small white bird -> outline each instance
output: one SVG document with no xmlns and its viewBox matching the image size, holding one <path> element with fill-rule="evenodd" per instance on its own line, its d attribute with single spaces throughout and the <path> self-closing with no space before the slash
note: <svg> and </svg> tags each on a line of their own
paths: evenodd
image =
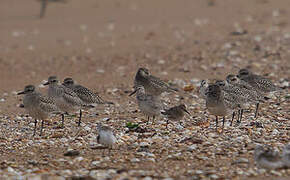
<svg viewBox="0 0 290 180">
<path fill-rule="evenodd" d="M 256 163 L 259 167 L 271 170 L 272 169 L 278 169 L 283 167 L 284 165 L 282 160 L 278 152 L 274 151 L 273 150 L 268 148 L 266 149 L 261 145 L 257 145 L 254 152 L 254 159 Z"/>
<path fill-rule="evenodd" d="M 290 144 L 286 145 L 285 145 L 283 149 L 282 159 L 285 167 L 290 168 Z"/>
<path fill-rule="evenodd" d="M 103 145 L 107 147 L 109 151 L 109 155 L 110 154 L 110 150 L 112 149 L 114 145 L 117 141 L 117 140 L 114 134 L 112 129 L 110 127 L 106 126 L 102 126 L 101 122 L 100 124 L 99 122 L 97 125 L 97 133 L 98 131 L 97 141 L 98 143 Z M 103 153 L 104 155 L 104 152 Z"/>
</svg>

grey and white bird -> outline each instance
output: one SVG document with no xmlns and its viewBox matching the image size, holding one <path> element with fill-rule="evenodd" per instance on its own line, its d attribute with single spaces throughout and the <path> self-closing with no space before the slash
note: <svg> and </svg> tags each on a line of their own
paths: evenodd
<svg viewBox="0 0 290 180">
<path fill-rule="evenodd" d="M 135 77 L 134 84 L 135 91 L 132 92 L 129 96 L 134 95 L 132 94 L 136 93 L 136 87 L 140 86 L 140 85 L 144 87 L 146 93 L 149 94 L 156 96 L 158 96 L 164 92 L 171 92 L 178 91 L 176 88 L 170 87 L 171 86 L 160 79 L 150 74 L 148 69 L 144 68 L 139 68 L 137 72 Z"/>
<path fill-rule="evenodd" d="M 284 146 L 282 156 L 282 160 L 285 167 L 290 168 L 290 144 L 288 144 Z"/>
<path fill-rule="evenodd" d="M 274 151 L 268 147 L 265 150 L 264 146 L 260 145 L 257 145 L 254 152 L 254 159 L 257 165 L 262 168 L 270 170 L 273 169 L 278 169 L 283 167 L 284 165 L 282 160 L 281 157 L 278 152 Z"/>
<path fill-rule="evenodd" d="M 110 150 L 112 149 L 114 145 L 117 141 L 117 140 L 113 132 L 112 128 L 108 127 L 109 126 L 104 126 L 100 123 L 98 123 L 97 126 L 97 133 L 98 131 L 97 141 L 98 143 L 103 145 L 107 147 L 109 149 L 109 153 L 110 155 Z"/>
<path fill-rule="evenodd" d="M 145 90 L 143 86 L 141 84 L 134 88 L 136 88 L 136 97 L 138 106 L 140 110 L 143 114 L 148 117 L 148 119 L 147 124 L 149 121 L 151 116 L 153 119 L 154 122 L 155 117 L 159 116 L 161 113 L 162 105 L 160 100 L 158 96 L 156 96 L 145 93 Z"/>
<path fill-rule="evenodd" d="M 263 96 L 267 96 L 269 94 L 274 92 L 281 91 L 282 89 L 276 86 L 268 79 L 264 77 L 253 73 L 247 69 L 241 69 L 238 74 L 237 77 L 243 81 L 244 81 L 254 88 L 257 92 L 262 93 Z M 259 107 L 259 103 L 257 103 L 255 115 L 255 119 L 257 117 L 258 107 Z"/>
<path fill-rule="evenodd" d="M 240 105 L 239 105 L 237 100 L 236 97 L 223 91 L 222 90 L 219 85 L 214 84 L 210 84 L 208 87 L 206 94 L 206 106 L 208 110 L 211 114 L 216 116 L 216 129 L 217 131 L 218 123 L 218 116 L 222 116 L 223 118 L 223 127 L 224 129 L 225 116 L 229 115 L 230 114 L 234 111 L 238 109 L 240 109 Z"/>
<path fill-rule="evenodd" d="M 48 97 L 43 95 L 35 90 L 35 86 L 31 85 L 27 85 L 26 87 L 25 85 L 24 91 L 18 93 L 18 95 L 24 94 L 23 102 L 23 106 L 30 116 L 35 119 L 35 123 L 33 137 L 36 134 L 37 120 L 41 120 L 41 122 L 40 137 L 42 134 L 44 120 L 48 118 L 50 115 L 60 113 L 60 111 L 56 105 L 51 98 Z"/>
<path fill-rule="evenodd" d="M 167 117 L 167 126 L 169 121 L 169 120 L 174 121 L 178 121 L 178 122 L 182 120 L 185 114 L 186 113 L 190 115 L 190 114 L 187 110 L 185 104 L 180 104 L 182 105 L 175 106 L 168 109 L 165 109 L 164 112 L 160 112 Z"/>
<path fill-rule="evenodd" d="M 209 84 L 208 80 L 202 80 L 200 83 L 199 91 L 197 92 L 199 92 L 199 96 L 203 99 L 206 99 L 206 93 L 208 89 Z"/>
<path fill-rule="evenodd" d="M 113 104 L 112 102 L 104 101 L 98 94 L 93 92 L 87 88 L 78 84 L 75 84 L 74 80 L 71 78 L 65 78 L 62 84 L 63 85 L 68 88 L 74 91 L 83 102 L 86 106 L 91 107 L 95 106 L 99 104 Z M 82 112 L 82 111 L 80 108 L 80 118 L 78 124 L 80 127 Z"/>
<path fill-rule="evenodd" d="M 48 92 L 48 96 L 52 98 L 59 109 L 63 112 L 64 112 L 62 115 L 62 128 L 64 125 L 64 113 L 73 113 L 79 110 L 84 107 L 86 107 L 86 105 L 73 90 L 64 86 L 60 84 L 56 76 L 51 76 L 48 78 L 48 82 L 43 85 L 49 85 Z M 79 121 L 81 121 L 81 117 L 80 115 Z"/>
</svg>

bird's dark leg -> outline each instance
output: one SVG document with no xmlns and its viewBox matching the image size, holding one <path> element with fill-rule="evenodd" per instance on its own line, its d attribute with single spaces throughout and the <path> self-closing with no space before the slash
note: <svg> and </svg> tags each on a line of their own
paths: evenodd
<svg viewBox="0 0 290 180">
<path fill-rule="evenodd" d="M 216 130 L 217 132 L 218 124 L 218 116 L 216 116 Z"/>
<path fill-rule="evenodd" d="M 256 107 L 254 118 L 256 118 L 258 114 L 259 102 L 258 104 L 257 102 Z"/>
<path fill-rule="evenodd" d="M 44 121 L 43 119 L 41 123 L 40 136 L 42 136 L 42 132 L 44 123 Z"/>
<path fill-rule="evenodd" d="M 166 124 L 166 129 L 168 129 L 169 119 L 167 119 Z"/>
<path fill-rule="evenodd" d="M 240 113 L 239 123 L 241 123 L 243 112 L 243 108 L 242 110 L 241 108 Z"/>
<path fill-rule="evenodd" d="M 81 123 L 82 114 L 82 110 L 80 108 L 80 112 L 78 125 L 79 127 Z"/>
<path fill-rule="evenodd" d="M 62 128 L 64 128 L 64 114 L 61 114 L 62 118 Z"/>
<path fill-rule="evenodd" d="M 225 117 L 224 115 L 223 118 L 222 131 L 224 129 Z"/>
<path fill-rule="evenodd" d="M 47 4 L 47 0 L 41 0 L 41 7 L 40 14 L 40 18 L 43 18 L 44 17 Z"/>
<path fill-rule="evenodd" d="M 153 116 L 152 124 L 153 124 L 155 120 L 155 116 Z"/>
<path fill-rule="evenodd" d="M 234 110 L 231 121 L 230 125 L 231 127 L 235 116 L 235 112 Z"/>
<path fill-rule="evenodd" d="M 35 119 L 34 124 L 34 131 L 33 136 L 35 136 L 36 132 L 37 123 L 37 119 Z"/>
</svg>

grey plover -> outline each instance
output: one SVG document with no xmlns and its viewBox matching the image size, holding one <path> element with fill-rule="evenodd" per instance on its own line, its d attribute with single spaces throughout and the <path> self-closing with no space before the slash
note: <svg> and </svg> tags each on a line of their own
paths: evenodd
<svg viewBox="0 0 290 180">
<path fill-rule="evenodd" d="M 222 80 L 218 80 L 217 79 L 216 84 L 219 85 L 222 90 L 229 94 L 233 97 L 233 100 L 237 100 L 236 101 L 240 106 L 242 108 L 238 110 L 239 113 L 238 118 L 238 122 L 240 123 L 242 119 L 243 111 L 243 109 L 247 108 L 249 105 L 249 103 L 253 101 L 253 100 L 250 94 L 245 90 L 229 83 L 227 82 L 229 81 Z M 231 124 L 231 126 L 235 115 L 235 111 L 234 110 L 232 119 Z"/>
<path fill-rule="evenodd" d="M 35 119 L 35 123 L 33 136 L 36 134 L 37 120 L 41 120 L 41 122 L 40 137 L 42 134 L 44 120 L 48 118 L 51 114 L 56 113 L 60 113 L 59 109 L 58 108 L 54 103 L 52 99 L 43 95 L 35 90 L 35 86 L 31 85 L 27 85 L 26 87 L 25 85 L 24 91 L 18 93 L 18 95 L 24 94 L 23 102 L 23 106 L 29 114 L 31 117 Z"/>
<path fill-rule="evenodd" d="M 284 165 L 282 160 L 278 152 L 273 151 L 273 150 L 268 147 L 265 150 L 264 146 L 260 145 L 257 145 L 254 152 L 254 159 L 257 165 L 262 168 L 267 169 L 278 169 L 283 167 Z"/>
<path fill-rule="evenodd" d="M 257 115 L 259 103 L 261 103 L 265 102 L 265 98 L 262 93 L 258 91 L 249 84 L 246 82 L 240 79 L 235 75 L 230 74 L 230 75 L 227 76 L 227 82 L 233 85 L 238 87 L 248 94 L 249 98 L 251 101 L 256 103 L 255 117 L 256 119 Z"/>
<path fill-rule="evenodd" d="M 136 97 L 139 109 L 146 116 L 148 117 L 147 125 L 151 117 L 153 117 L 153 122 L 155 118 L 161 114 L 161 110 L 162 106 L 161 107 L 161 102 L 158 96 L 156 96 L 145 93 L 145 90 L 143 86 L 139 85 L 136 87 Z"/>
<path fill-rule="evenodd" d="M 241 69 L 238 74 L 237 77 L 246 82 L 251 86 L 257 91 L 261 93 L 265 96 L 266 96 L 270 93 L 281 91 L 281 88 L 280 88 L 276 86 L 268 79 L 262 76 L 255 74 L 251 72 L 247 69 Z M 255 115 L 256 118 L 259 105 L 259 103 L 257 103 Z"/>
<path fill-rule="evenodd" d="M 160 112 L 167 117 L 167 126 L 169 121 L 170 120 L 174 121 L 178 121 L 178 122 L 182 120 L 185 114 L 186 113 L 190 115 L 190 114 L 187 110 L 185 104 L 183 104 L 176 106 L 172 107 L 169 109 L 165 109 L 164 112 Z"/>
<path fill-rule="evenodd" d="M 110 151 L 113 147 L 117 140 L 114 134 L 112 129 L 110 127 L 106 126 L 104 126 L 100 123 L 98 123 L 97 126 L 97 130 L 98 134 L 97 138 L 97 142 L 105 146 L 109 149 L 109 153 L 110 155 Z"/>
<path fill-rule="evenodd" d="M 74 91 L 60 84 L 56 76 L 51 76 L 48 78 L 48 82 L 43 85 L 49 85 L 48 92 L 48 96 L 52 98 L 59 109 L 64 112 L 62 115 L 62 128 L 64 125 L 64 113 L 71 113 L 75 112 L 85 106 L 87 105 L 78 97 L 78 96 Z"/>
<path fill-rule="evenodd" d="M 164 92 L 171 92 L 178 91 L 177 89 L 169 86 L 170 85 L 166 83 L 160 79 L 154 76 L 149 73 L 148 69 L 144 68 L 139 68 L 137 72 L 135 77 L 134 84 L 135 91 L 132 92 L 129 96 L 134 95 L 132 94 L 136 93 L 136 88 L 140 85 L 142 85 L 144 88 L 147 94 L 152 94 L 150 95 L 158 96 Z"/>
<path fill-rule="evenodd" d="M 288 144 L 284 146 L 282 156 L 282 160 L 285 167 L 290 168 L 290 144 Z"/>
<path fill-rule="evenodd" d="M 230 114 L 235 110 L 240 108 L 240 106 L 234 96 L 232 96 L 229 94 L 223 91 L 222 90 L 219 85 L 214 84 L 210 84 L 206 93 L 206 106 L 209 112 L 214 115 L 216 116 L 216 129 L 217 131 L 218 123 L 218 116 L 222 116 L 223 118 L 223 128 L 224 126 L 225 120 L 225 116 L 229 115 Z"/>
<path fill-rule="evenodd" d="M 95 106 L 98 104 L 113 104 L 112 102 L 104 101 L 97 93 L 93 93 L 92 91 L 85 87 L 78 84 L 75 84 L 73 79 L 71 78 L 65 78 L 62 84 L 63 85 L 68 88 L 69 88 L 74 91 L 83 102 L 85 104 L 89 107 L 91 106 Z M 78 126 L 80 126 L 82 113 L 82 111 L 80 108 L 80 117 L 79 119 Z"/>
</svg>

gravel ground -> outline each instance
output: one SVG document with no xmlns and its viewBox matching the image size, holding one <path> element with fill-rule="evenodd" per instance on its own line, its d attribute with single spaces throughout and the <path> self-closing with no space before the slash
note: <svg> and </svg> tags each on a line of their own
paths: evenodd
<svg viewBox="0 0 290 180">
<path fill-rule="evenodd" d="M 290 169 L 283 169 L 268 171 L 257 167 L 253 159 L 253 149 L 257 143 L 270 145 L 275 149 L 281 151 L 284 145 L 290 142 L 290 110 L 289 106 L 290 50 L 289 1 L 281 0 L 238 0 L 234 3 L 226 0 L 216 1 L 172 1 L 168 2 L 151 0 L 136 2 L 132 0 L 114 1 L 99 1 L 87 0 L 86 3 L 72 0 L 64 4 L 52 3 L 48 6 L 47 16 L 40 21 L 37 17 L 40 2 L 27 0 L 27 4 L 21 4 L 16 0 L 3 0 L 1 4 L 0 29 L 0 126 L 0 179 L 126 179 L 282 179 L 290 179 Z M 266 76 L 279 86 L 284 88 L 283 92 L 261 105 L 258 118 L 254 118 L 254 105 L 245 112 L 243 122 L 229 127 L 229 116 L 223 133 L 215 131 L 215 118 L 206 111 L 205 103 L 197 94 L 200 79 L 224 79 L 228 73 L 235 73 L 244 66 L 259 74 Z M 60 117 L 53 117 L 45 122 L 44 135 L 32 137 L 34 122 L 19 105 L 23 99 L 15 94 L 28 84 L 35 84 L 42 93 L 46 93 L 46 88 L 40 85 L 50 75 L 56 75 L 61 79 L 71 76 L 79 83 L 97 91 L 105 100 L 114 101 L 114 105 L 101 105 L 94 109 L 85 112 L 82 127 L 77 127 L 78 114 L 66 118 L 64 129 L 58 128 Z M 146 124 L 147 120 L 138 110 L 135 97 L 128 96 L 132 89 L 134 76 L 138 67 L 147 67 L 155 75 L 179 88 L 179 92 L 162 95 L 162 99 L 166 108 L 185 102 L 191 115 L 184 118 L 182 124 L 172 122 L 167 130 L 164 117 L 159 117 L 152 123 Z M 112 127 L 119 141 L 109 155 L 96 141 L 96 124 L 101 121 Z M 138 128 L 128 128 L 129 124 L 138 124 Z"/>
</svg>

